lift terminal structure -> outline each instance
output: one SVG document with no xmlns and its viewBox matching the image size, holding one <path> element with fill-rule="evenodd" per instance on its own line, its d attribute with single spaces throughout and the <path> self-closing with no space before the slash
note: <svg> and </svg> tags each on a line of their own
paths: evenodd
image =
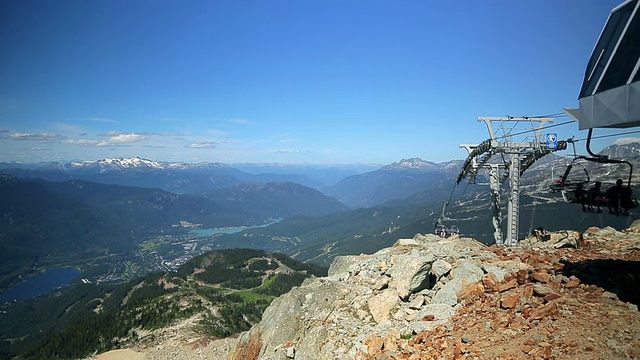
<svg viewBox="0 0 640 360">
<path fill-rule="evenodd" d="M 488 184 L 491 192 L 491 207 L 493 215 L 494 238 L 497 246 L 514 246 L 518 245 L 519 219 L 519 207 L 520 179 L 523 173 L 539 159 L 555 151 L 566 149 L 566 141 L 558 141 L 556 134 L 545 134 L 544 140 L 542 131 L 545 124 L 553 122 L 553 118 L 541 117 L 509 117 L 479 117 L 477 122 L 484 122 L 487 127 L 490 138 L 477 145 L 465 144 L 459 146 L 468 150 L 468 157 L 464 162 L 456 181 L 458 185 L 464 178 L 470 183 L 484 185 Z M 507 205 L 507 225 L 506 238 L 502 235 L 502 215 L 500 191 L 502 186 L 506 181 L 508 186 Z M 517 137 L 526 134 L 523 139 Z"/>
</svg>

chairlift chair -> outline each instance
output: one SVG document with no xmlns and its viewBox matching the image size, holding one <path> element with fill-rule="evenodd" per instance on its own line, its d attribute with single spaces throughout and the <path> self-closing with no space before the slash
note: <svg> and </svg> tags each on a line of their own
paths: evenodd
<svg viewBox="0 0 640 360">
<path fill-rule="evenodd" d="M 608 180 L 595 178 L 592 171 L 587 170 L 586 164 L 593 163 L 602 165 L 609 164 L 619 164 L 628 166 L 628 174 L 625 170 L 626 187 L 630 190 L 633 173 L 633 166 L 629 161 L 617 159 L 612 159 L 605 155 L 598 155 L 593 153 L 590 148 L 590 144 L 592 128 L 588 135 L 586 148 L 590 156 L 574 156 L 573 160 L 566 169 L 562 177 L 559 181 L 560 190 L 564 200 L 570 202 L 584 204 L 603 206 L 606 205 L 609 199 L 602 197 L 601 200 L 594 201 L 589 192 L 594 187 L 596 183 L 607 184 L 604 189 L 615 186 L 615 179 Z M 634 208 L 638 206 L 638 200 L 631 197 L 625 207 L 628 208 Z M 616 178 L 624 178 L 621 176 Z"/>
<path fill-rule="evenodd" d="M 454 235 L 458 235 L 460 231 L 458 227 L 454 225 L 447 226 L 444 222 L 446 220 L 451 220 L 445 216 L 446 207 L 448 204 L 448 202 L 444 201 L 441 216 L 437 219 L 434 231 L 435 234 L 443 238 L 446 238 Z"/>
<path fill-rule="evenodd" d="M 589 173 L 584 165 L 574 160 L 567 165 L 562 165 L 562 172 L 559 176 L 552 168 L 551 181 L 549 188 L 553 194 L 557 192 L 561 193 L 565 201 L 568 201 L 566 195 L 572 192 L 579 186 L 585 186 L 591 182 Z"/>
<path fill-rule="evenodd" d="M 611 159 L 605 156 L 595 154 L 590 150 L 593 128 L 628 128 L 640 126 L 640 73 L 637 68 L 640 61 L 640 53 L 637 46 L 640 40 L 640 1 L 634 0 L 628 0 L 613 8 L 605 24 L 588 61 L 584 79 L 578 97 L 579 107 L 574 109 L 565 109 L 565 112 L 578 121 L 580 130 L 589 129 L 586 146 L 589 156 L 581 159 L 602 164 L 626 164 L 630 167 L 626 190 L 630 190 L 633 168 L 631 163 L 623 160 Z"/>
</svg>

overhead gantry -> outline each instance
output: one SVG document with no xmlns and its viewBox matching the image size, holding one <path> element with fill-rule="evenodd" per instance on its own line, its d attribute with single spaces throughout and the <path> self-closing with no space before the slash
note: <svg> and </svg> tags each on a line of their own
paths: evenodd
<svg viewBox="0 0 640 360">
<path fill-rule="evenodd" d="M 579 107 L 574 109 L 567 108 L 564 110 L 578 122 L 580 130 L 589 130 L 589 139 L 594 128 L 626 128 L 640 126 L 640 0 L 627 0 L 612 10 L 598 39 L 588 62 L 583 81 L 578 97 Z"/>
<path fill-rule="evenodd" d="M 542 140 L 542 131 L 545 124 L 552 122 L 554 118 L 538 117 L 479 117 L 477 121 L 486 123 L 490 138 L 477 145 L 461 144 L 460 147 L 465 148 L 469 154 L 462 167 L 456 181 L 458 185 L 464 178 L 470 183 L 484 185 L 488 184 L 491 192 L 491 204 L 495 243 L 500 246 L 513 246 L 518 245 L 520 176 L 540 158 L 555 151 L 566 149 L 566 141 L 558 141 L 555 134 L 546 134 L 546 139 Z M 506 239 L 503 235 L 500 188 L 508 179 L 507 214 L 507 226 Z"/>
</svg>

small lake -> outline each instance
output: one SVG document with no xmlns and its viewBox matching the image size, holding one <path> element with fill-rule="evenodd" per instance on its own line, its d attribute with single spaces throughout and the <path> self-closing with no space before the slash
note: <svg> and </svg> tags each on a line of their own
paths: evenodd
<svg viewBox="0 0 640 360">
<path fill-rule="evenodd" d="M 260 228 L 264 228 L 279 222 L 283 219 L 277 219 L 265 224 L 253 226 L 230 227 L 226 228 L 214 229 L 191 229 L 189 232 L 196 235 L 201 237 L 210 236 L 218 234 L 231 234 L 240 232 L 246 230 Z"/>
<path fill-rule="evenodd" d="M 27 299 L 32 298 L 62 286 L 66 285 L 78 276 L 81 272 L 74 268 L 59 268 L 57 269 L 52 269 L 40 274 L 29 276 L 21 283 L 10 289 L 4 292 L 0 293 L 0 303 L 21 299 Z"/>
</svg>

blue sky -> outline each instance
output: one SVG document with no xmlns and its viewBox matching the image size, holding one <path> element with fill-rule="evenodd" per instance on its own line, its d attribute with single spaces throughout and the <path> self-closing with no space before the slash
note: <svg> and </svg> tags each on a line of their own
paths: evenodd
<svg viewBox="0 0 640 360">
<path fill-rule="evenodd" d="M 0 6 L 0 161 L 64 161 L 138 156 L 156 160 L 195 162 L 366 163 L 386 164 L 413 156 L 437 162 L 467 157 L 458 144 L 478 143 L 489 137 L 485 126 L 475 120 L 480 116 L 531 116 L 560 113 L 564 107 L 576 107 L 578 93 L 590 53 L 611 9 L 622 2 L 618 0 L 462 1 L 280 1 L 85 1 L 34 1 L 6 0 Z M 587 136 L 574 124 L 554 127 L 560 138 Z M 556 119 L 555 124 L 568 121 L 567 117 Z M 595 146 L 614 141 L 608 137 Z"/>
</svg>

